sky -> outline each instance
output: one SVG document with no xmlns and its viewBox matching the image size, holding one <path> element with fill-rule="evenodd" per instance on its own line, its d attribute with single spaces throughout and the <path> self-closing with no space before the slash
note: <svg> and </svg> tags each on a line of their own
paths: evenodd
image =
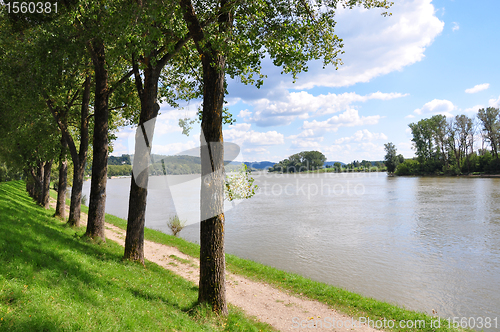
<svg viewBox="0 0 500 332">
<path fill-rule="evenodd" d="M 332 65 L 323 69 L 321 62 L 310 62 L 308 72 L 300 73 L 295 83 L 290 75 L 280 75 L 281 69 L 265 59 L 262 71 L 267 77 L 262 87 L 248 86 L 236 80 L 228 80 L 227 106 L 236 120 L 235 125 L 224 125 L 224 141 L 238 144 L 241 153 L 235 159 L 239 161 L 280 161 L 295 153 L 313 150 L 321 151 L 329 161 L 384 160 L 384 143 L 393 142 L 398 152 L 409 158 L 414 157 L 409 124 L 440 113 L 452 118 L 458 114 L 475 115 L 480 108 L 500 105 L 500 67 L 498 63 L 500 22 L 497 17 L 500 10 L 500 0 L 465 1 L 461 0 L 393 0 L 394 4 L 390 10 L 393 16 L 383 17 L 378 9 L 366 10 L 362 8 L 339 10 L 336 14 L 336 33 L 344 42 L 343 65 L 337 70 Z M 171 155 L 200 146 L 199 125 L 195 124 L 190 136 L 183 135 L 178 123 L 179 118 L 194 117 L 201 100 L 193 100 L 177 110 L 162 104 L 156 123 L 152 153 Z M 112 155 L 133 154 L 135 128 L 126 127 L 118 131 Z"/>
</svg>

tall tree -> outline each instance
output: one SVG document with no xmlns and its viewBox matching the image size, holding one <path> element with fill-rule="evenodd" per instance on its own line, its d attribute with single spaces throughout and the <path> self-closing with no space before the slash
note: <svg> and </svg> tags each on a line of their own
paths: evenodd
<svg viewBox="0 0 500 332">
<path fill-rule="evenodd" d="M 241 1 L 221 0 L 203 1 L 179 0 L 185 21 L 192 36 L 202 64 L 203 72 L 203 98 L 201 150 L 202 168 L 200 245 L 200 273 L 199 302 L 210 304 L 214 310 L 223 314 L 228 313 L 225 297 L 225 283 L 223 189 L 224 184 L 222 123 L 226 72 L 232 77 L 241 76 L 243 82 L 261 84 L 260 62 L 267 51 L 276 66 L 282 66 L 284 72 L 295 75 L 302 70 L 307 69 L 307 60 L 323 59 L 324 64 L 339 64 L 338 55 L 342 46 L 341 40 L 334 32 L 334 15 L 338 5 L 352 8 L 357 5 L 388 8 L 390 4 L 386 1 L 350 0 L 326 2 L 318 2 L 302 0 Z M 260 77 L 256 80 L 252 79 L 255 73 Z"/>
<path fill-rule="evenodd" d="M 67 153 L 67 143 L 65 138 L 61 135 L 61 150 L 59 158 L 59 164 L 58 169 L 59 173 L 58 176 L 58 182 L 57 191 L 58 191 L 55 216 L 62 218 L 64 220 L 66 216 L 66 199 L 68 164 L 66 157 Z"/>
<path fill-rule="evenodd" d="M 490 144 L 492 152 L 496 159 L 498 159 L 498 149 L 500 145 L 500 110 L 497 108 L 489 107 L 485 109 L 483 108 L 478 111 L 478 117 L 482 124 L 482 130 L 486 139 L 486 141 Z"/>
<path fill-rule="evenodd" d="M 104 228 L 106 195 L 108 147 L 109 143 L 110 97 L 122 84 L 126 82 L 134 72 L 125 65 L 122 55 L 126 48 L 126 38 L 116 38 L 117 35 L 127 27 L 129 20 L 121 14 L 121 9 L 125 10 L 127 2 L 117 1 L 80 1 L 80 2 L 79 10 L 74 12 L 71 20 L 78 31 L 79 37 L 86 41 L 86 47 L 92 62 L 94 77 L 94 118 L 92 173 L 90 198 L 87 227 L 85 235 L 91 238 L 99 238 L 105 242 Z"/>
<path fill-rule="evenodd" d="M 129 199 L 129 205 L 124 258 L 144 263 L 144 234 L 145 218 L 150 155 L 154 132 L 155 120 L 159 111 L 159 97 L 168 101 L 172 106 L 177 106 L 174 101 L 176 97 L 181 97 L 176 92 L 184 89 L 175 89 L 176 85 L 181 85 L 190 92 L 188 80 L 183 80 L 177 66 L 182 67 L 179 60 L 176 67 L 170 65 L 167 75 L 163 75 L 161 94 L 160 95 L 158 89 L 162 71 L 167 65 L 184 47 L 191 37 L 187 29 L 183 28 L 179 7 L 177 3 L 169 0 L 161 2 L 149 3 L 139 3 L 136 9 L 138 12 L 136 20 L 140 23 L 136 29 L 140 41 L 132 51 L 131 61 L 134 73 L 135 83 L 141 106 L 136 136 L 134 160 Z M 171 26 L 172 22 L 178 26 Z"/>
<path fill-rule="evenodd" d="M 399 159 L 397 153 L 397 151 L 395 145 L 391 142 L 384 144 L 384 148 L 386 152 L 386 154 L 384 158 L 385 166 L 386 164 L 387 171 L 389 174 L 393 174 L 396 169 L 398 164 L 399 164 Z"/>
</svg>

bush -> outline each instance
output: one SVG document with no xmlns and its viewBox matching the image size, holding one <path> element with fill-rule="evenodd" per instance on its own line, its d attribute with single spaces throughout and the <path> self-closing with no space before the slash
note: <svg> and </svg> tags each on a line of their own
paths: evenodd
<svg viewBox="0 0 500 332">
<path fill-rule="evenodd" d="M 179 217 L 176 215 L 174 216 L 169 218 L 169 220 L 167 223 L 167 225 L 171 230 L 174 236 L 178 236 L 177 235 L 185 226 L 185 221 L 181 221 Z"/>
<path fill-rule="evenodd" d="M 411 159 L 407 159 L 396 167 L 395 174 L 399 176 L 410 175 L 415 175 L 419 174 L 420 163 L 416 160 Z"/>
<path fill-rule="evenodd" d="M 86 206 L 87 204 L 87 197 L 86 195 L 82 195 L 81 200 L 81 204 Z"/>
</svg>

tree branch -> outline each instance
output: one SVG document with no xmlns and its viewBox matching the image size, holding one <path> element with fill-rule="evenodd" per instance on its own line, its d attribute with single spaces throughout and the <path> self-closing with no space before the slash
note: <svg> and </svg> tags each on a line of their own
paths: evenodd
<svg viewBox="0 0 500 332">
<path fill-rule="evenodd" d="M 134 70 L 132 69 L 117 82 L 115 83 L 113 87 L 111 87 L 108 91 L 108 95 L 111 95 L 114 91 L 118 87 L 125 82 L 128 78 L 134 74 Z"/>
<path fill-rule="evenodd" d="M 136 61 L 135 56 L 133 53 L 132 58 L 132 63 L 133 71 L 135 79 L 135 83 L 138 94 L 141 101 L 142 102 L 143 91 L 144 87 L 143 86 L 142 79 L 139 72 L 137 60 Z"/>
</svg>

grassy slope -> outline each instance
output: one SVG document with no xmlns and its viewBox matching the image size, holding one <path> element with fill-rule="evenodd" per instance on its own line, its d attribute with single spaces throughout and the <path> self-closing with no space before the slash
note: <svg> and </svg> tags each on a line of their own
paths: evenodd
<svg viewBox="0 0 500 332">
<path fill-rule="evenodd" d="M 0 331 L 73 331 L 77 330 L 120 331 L 237 331 L 270 330 L 268 326 L 248 319 L 238 310 L 231 308 L 229 317 L 225 319 L 208 315 L 206 310 L 196 304 L 197 286 L 148 261 L 146 269 L 139 265 L 122 260 L 123 248 L 111 241 L 99 244 L 87 242 L 80 237 L 84 231 L 69 228 L 53 217 L 54 210 L 45 210 L 35 205 L 25 192 L 23 182 L 0 183 L 0 263 Z"/>
<path fill-rule="evenodd" d="M 442 320 L 440 329 L 430 328 L 430 321 L 437 319 L 425 314 L 405 309 L 401 307 L 356 294 L 343 289 L 308 279 L 296 274 L 283 271 L 248 260 L 242 259 L 226 253 L 226 264 L 229 271 L 245 276 L 253 280 L 265 282 L 278 288 L 294 294 L 317 300 L 327 304 L 343 313 L 356 317 L 368 317 L 372 320 L 394 320 L 398 325 L 401 320 L 425 320 L 425 328 L 395 329 L 399 331 L 459 331 L 458 329 L 448 328 L 448 321 Z M 185 240 L 154 230 L 145 228 L 145 239 L 176 247 L 185 254 L 199 258 L 199 245 L 191 243 Z M 126 229 L 126 220 L 107 214 L 106 221 L 122 229 Z M 82 206 L 82 211 L 87 213 L 88 207 Z"/>
</svg>

